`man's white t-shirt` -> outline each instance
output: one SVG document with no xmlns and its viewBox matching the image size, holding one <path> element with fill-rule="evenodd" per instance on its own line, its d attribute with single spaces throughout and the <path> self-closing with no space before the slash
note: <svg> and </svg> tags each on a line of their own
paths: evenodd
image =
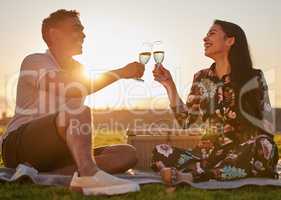
<svg viewBox="0 0 281 200">
<path fill-rule="evenodd" d="M 57 112 L 64 107 L 69 99 L 67 99 L 63 96 L 57 96 L 53 93 L 48 92 L 39 88 L 39 82 L 43 76 L 47 74 L 50 76 L 58 71 L 62 70 L 49 50 L 47 50 L 46 53 L 40 53 L 28 55 L 23 61 L 21 65 L 20 74 L 18 82 L 17 89 L 16 104 L 15 113 L 13 117 L 7 126 L 6 132 L 3 136 L 3 140 L 11 132 L 15 130 L 21 126 L 27 123 L 32 121 Z M 84 98 L 79 100 L 84 102 Z M 2 147 L 0 137 L 0 147 Z"/>
</svg>

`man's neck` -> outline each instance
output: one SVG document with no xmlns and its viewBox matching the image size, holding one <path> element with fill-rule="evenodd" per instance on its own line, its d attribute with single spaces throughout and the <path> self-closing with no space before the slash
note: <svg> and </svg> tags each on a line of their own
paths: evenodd
<svg viewBox="0 0 281 200">
<path fill-rule="evenodd" d="M 52 54 L 59 65 L 62 69 L 66 69 L 70 67 L 70 66 L 73 62 L 73 60 L 72 56 L 67 55 L 66 53 L 59 50 L 55 48 L 50 47 L 49 49 Z"/>
</svg>

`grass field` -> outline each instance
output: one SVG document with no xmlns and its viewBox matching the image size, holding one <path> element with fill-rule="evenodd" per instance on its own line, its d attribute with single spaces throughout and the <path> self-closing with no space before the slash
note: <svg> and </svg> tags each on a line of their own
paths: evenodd
<svg viewBox="0 0 281 200">
<path fill-rule="evenodd" d="M 267 187 L 246 187 L 239 189 L 223 191 L 222 190 L 210 191 L 194 189 L 189 187 L 181 187 L 176 189 L 176 192 L 168 193 L 163 185 L 156 184 L 152 185 L 146 185 L 141 187 L 141 192 L 111 197 L 86 197 L 78 193 L 68 191 L 66 188 L 37 186 L 30 184 L 14 184 L 2 183 L 0 186 L 0 199 L 9 199 L 48 200 L 58 200 L 62 199 L 66 200 L 71 199 L 91 199 L 104 200 L 108 199 L 117 200 L 165 200 L 173 200 L 171 199 L 182 200 L 193 199 L 198 200 L 229 199 L 234 200 L 238 199 L 253 200 L 273 200 L 281 199 L 281 188 Z M 94 140 L 96 146 L 101 146 L 109 144 L 124 143 L 126 142 L 126 137 L 124 133 L 98 132 Z M 277 143 L 281 146 L 281 137 L 280 135 L 275 138 Z"/>
<path fill-rule="evenodd" d="M 236 200 L 240 199 L 245 200 L 276 200 L 281 199 L 281 189 L 277 188 L 267 187 L 247 187 L 239 189 L 226 191 L 216 190 L 218 191 L 209 191 L 194 189 L 187 187 L 178 188 L 174 193 L 165 193 L 165 187 L 161 185 L 146 185 L 141 187 L 141 192 L 134 193 L 123 195 L 111 197 L 86 197 L 80 194 L 73 192 L 69 192 L 67 189 L 51 187 L 43 187 L 35 186 L 27 184 L 23 185 L 15 184 L 1 184 L 0 191 L 0 199 L 8 199 L 49 200 L 66 200 L 71 199 L 84 200 L 88 199 L 105 200 L 109 199 L 112 200 L 186 200 L 190 199 L 195 200 L 228 200 L 226 199 Z"/>
</svg>

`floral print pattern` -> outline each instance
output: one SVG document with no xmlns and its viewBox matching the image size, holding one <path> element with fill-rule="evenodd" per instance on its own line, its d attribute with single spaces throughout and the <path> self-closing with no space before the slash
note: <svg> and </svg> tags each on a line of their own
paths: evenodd
<svg viewBox="0 0 281 200">
<path fill-rule="evenodd" d="M 276 145 L 271 134 L 273 129 L 272 123 L 273 119 L 267 90 L 268 90 L 263 74 L 261 70 L 254 70 L 258 88 L 255 91 L 255 96 L 259 101 L 259 108 L 261 111 L 261 126 L 252 124 L 244 120 L 238 104 L 239 96 L 235 91 L 234 83 L 232 83 L 230 74 L 224 75 L 221 79 L 216 76 L 215 69 L 215 63 L 210 68 L 201 70 L 195 74 L 191 90 L 187 98 L 186 104 L 181 102 L 176 107 L 172 107 L 175 117 L 179 124 L 183 128 L 190 128 L 194 125 L 202 125 L 203 135 L 201 140 L 197 146 L 191 150 L 187 150 L 167 145 L 159 145 L 152 151 L 152 169 L 157 170 L 154 162 L 161 161 L 168 167 L 175 167 L 180 170 L 193 173 L 194 181 L 202 181 L 211 179 L 224 180 L 231 180 L 239 178 L 258 176 L 259 177 L 276 177 L 276 165 L 279 157 Z M 252 109 L 253 105 L 246 101 L 247 109 Z M 257 115 L 253 117 L 259 118 Z"/>
<path fill-rule="evenodd" d="M 222 170 L 221 168 L 221 175 L 222 179 L 226 180 L 230 180 L 236 178 L 242 178 L 247 176 L 247 174 L 244 169 L 243 169 L 229 166 L 225 166 Z"/>
<path fill-rule="evenodd" d="M 163 156 L 167 157 L 174 152 L 173 151 L 173 150 L 169 145 L 163 144 L 159 145 L 158 146 L 157 144 L 156 149 L 159 154 L 165 155 Z"/>
</svg>

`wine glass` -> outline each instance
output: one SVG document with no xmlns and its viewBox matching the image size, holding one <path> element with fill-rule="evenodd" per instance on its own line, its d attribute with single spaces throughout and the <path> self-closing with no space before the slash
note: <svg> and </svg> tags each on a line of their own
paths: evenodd
<svg viewBox="0 0 281 200">
<path fill-rule="evenodd" d="M 152 48 L 152 44 L 149 42 L 144 42 L 142 45 L 139 55 L 139 62 L 144 65 L 145 65 L 149 62 L 151 55 Z M 138 78 L 134 80 L 143 81 L 144 81 L 144 80 L 140 78 Z"/>
<path fill-rule="evenodd" d="M 153 42 L 153 54 L 154 60 L 156 64 L 156 66 L 160 66 L 160 63 L 161 65 L 163 61 L 165 56 L 164 50 L 163 43 L 162 41 L 157 41 Z"/>
</svg>

